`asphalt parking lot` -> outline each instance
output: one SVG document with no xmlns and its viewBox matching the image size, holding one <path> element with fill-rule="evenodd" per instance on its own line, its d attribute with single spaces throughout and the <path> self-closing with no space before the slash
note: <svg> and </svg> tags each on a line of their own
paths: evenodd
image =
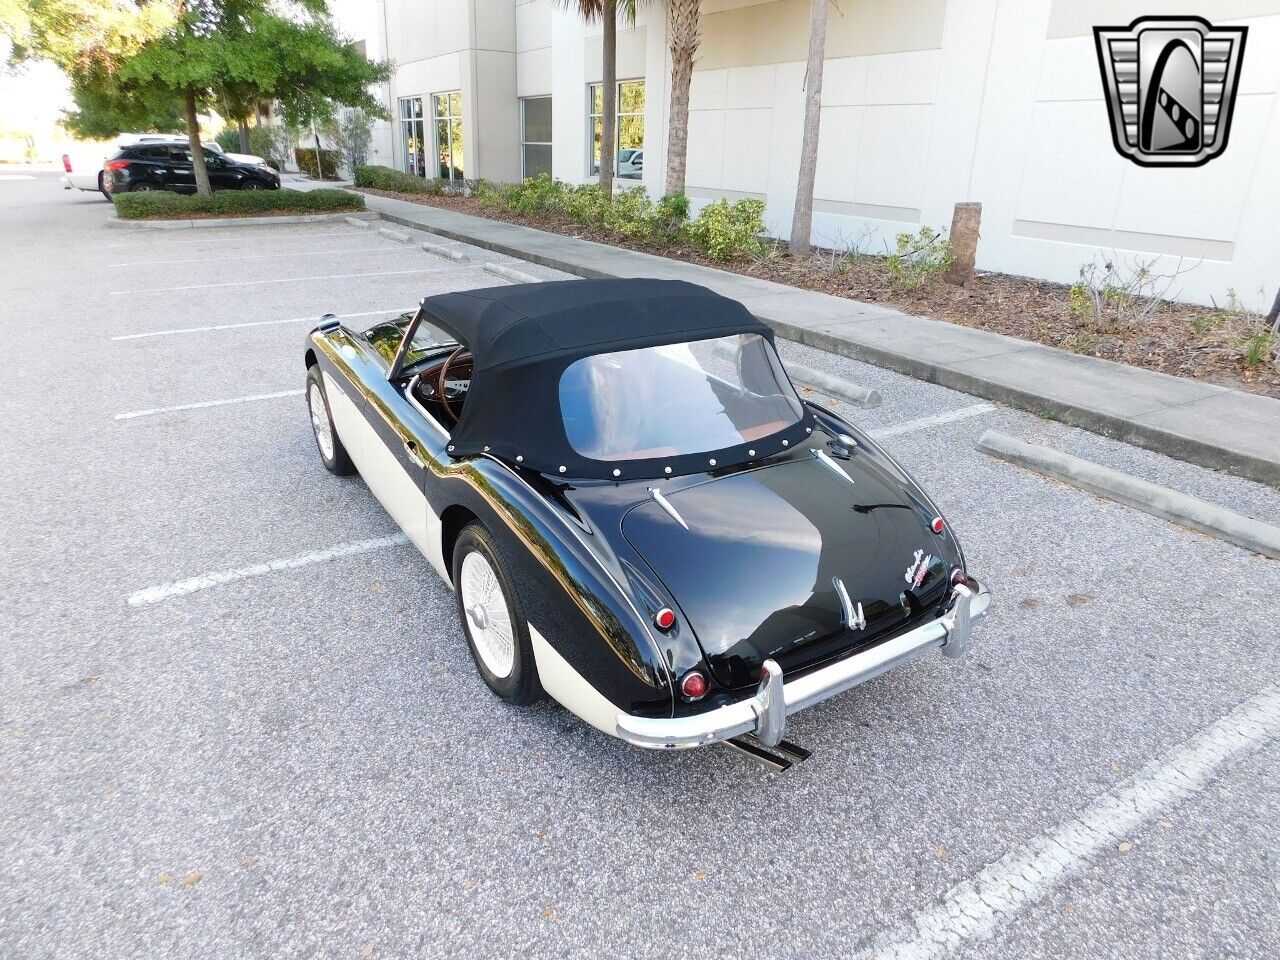
<svg viewBox="0 0 1280 960">
<path fill-rule="evenodd" d="M 788 736 L 814 751 L 809 762 L 777 776 L 724 749 L 655 755 L 600 735 L 551 702 L 520 711 L 493 698 L 476 674 L 446 588 L 410 545 L 342 549 L 398 532 L 358 478 L 336 479 L 319 465 L 303 400 L 302 346 L 310 321 L 326 311 L 373 323 L 431 293 L 499 284 L 480 264 L 505 263 L 547 280 L 557 274 L 481 251 L 461 265 L 345 223 L 160 231 L 107 230 L 108 204 L 41 178 L 0 183 L 5 391 L 0 529 L 5 574 L 0 629 L 0 957 L 674 957 L 1257 958 L 1274 956 L 1280 933 L 1280 752 L 1276 747 L 1280 564 L 989 458 L 973 447 L 993 427 L 1263 518 L 1280 515 L 1280 493 L 850 360 L 787 344 L 783 355 L 880 391 L 882 407 L 840 412 L 873 431 L 940 504 L 996 603 L 963 660 L 927 657 L 790 720 Z M 184 579 L 302 557 L 307 562 L 144 604 L 128 598 Z"/>
</svg>

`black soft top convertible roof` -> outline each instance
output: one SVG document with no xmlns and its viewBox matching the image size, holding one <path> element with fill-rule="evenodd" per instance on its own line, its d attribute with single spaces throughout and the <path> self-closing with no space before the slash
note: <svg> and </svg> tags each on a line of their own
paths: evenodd
<svg viewBox="0 0 1280 960">
<path fill-rule="evenodd" d="M 568 440 L 560 407 L 559 383 L 564 370 L 578 359 L 596 354 L 744 334 L 758 334 L 772 343 L 772 332 L 741 304 L 696 284 L 651 278 L 559 281 L 488 288 L 428 297 L 422 303 L 421 316 L 446 331 L 471 350 L 475 364 L 469 398 L 450 437 L 449 451 L 455 458 L 487 452 L 547 474 L 577 478 L 614 479 L 618 469 L 623 480 L 658 476 L 706 470 L 707 454 L 609 463 L 577 454 Z M 728 451 L 717 461 L 725 466 L 748 457 L 745 449 Z M 782 437 L 801 437 L 810 418 L 807 414 Z"/>
<path fill-rule="evenodd" d="M 510 364 L 555 363 L 562 370 L 572 359 L 600 353 L 753 332 L 768 336 L 769 329 L 746 310 L 743 305 L 690 282 L 653 279 L 611 279 L 562 281 L 503 286 L 428 297 L 423 303 L 428 317 L 472 350 L 476 371 L 495 369 Z"/>
</svg>

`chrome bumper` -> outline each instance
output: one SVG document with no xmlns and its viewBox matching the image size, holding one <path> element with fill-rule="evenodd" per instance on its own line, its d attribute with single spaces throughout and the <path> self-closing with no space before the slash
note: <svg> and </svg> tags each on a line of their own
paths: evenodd
<svg viewBox="0 0 1280 960">
<path fill-rule="evenodd" d="M 803 710 L 871 679 L 937 646 L 945 656 L 958 657 L 965 652 L 973 626 L 984 618 L 990 605 L 990 592 L 975 582 L 976 590 L 963 586 L 954 587 L 951 606 L 944 616 L 860 653 L 786 683 L 776 661 L 766 660 L 760 684 L 754 697 L 687 717 L 651 718 L 619 713 L 616 720 L 616 736 L 634 745 L 656 749 L 680 749 L 701 746 L 752 733 L 763 745 L 774 746 L 783 739 L 787 715 Z"/>
</svg>

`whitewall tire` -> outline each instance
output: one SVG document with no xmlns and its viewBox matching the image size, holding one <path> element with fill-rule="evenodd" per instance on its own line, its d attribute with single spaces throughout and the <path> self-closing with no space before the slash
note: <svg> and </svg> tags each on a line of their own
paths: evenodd
<svg viewBox="0 0 1280 960">
<path fill-rule="evenodd" d="M 312 365 L 308 370 L 306 396 L 309 416 L 318 452 L 326 469 L 335 475 L 344 476 L 354 474 L 356 469 L 337 433 L 329 407 L 322 376 L 318 365 Z"/>
</svg>

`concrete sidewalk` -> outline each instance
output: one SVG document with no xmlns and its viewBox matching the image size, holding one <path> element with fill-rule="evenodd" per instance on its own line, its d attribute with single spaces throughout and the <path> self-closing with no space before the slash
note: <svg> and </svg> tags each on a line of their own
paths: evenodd
<svg viewBox="0 0 1280 960">
<path fill-rule="evenodd" d="M 1017 406 L 1175 457 L 1280 487 L 1280 400 L 1076 354 L 980 330 L 907 315 L 896 310 L 435 207 L 366 194 L 367 207 L 387 220 L 583 277 L 652 277 L 689 280 L 741 301 L 783 337 L 975 395 Z"/>
</svg>

